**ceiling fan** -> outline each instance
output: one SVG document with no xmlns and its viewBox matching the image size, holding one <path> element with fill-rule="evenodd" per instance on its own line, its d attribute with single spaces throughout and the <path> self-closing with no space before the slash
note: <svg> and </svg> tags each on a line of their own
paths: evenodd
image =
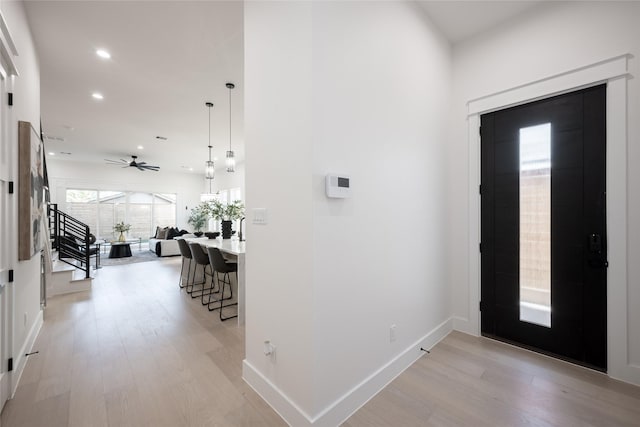
<svg viewBox="0 0 640 427">
<path fill-rule="evenodd" d="M 136 162 L 137 156 L 132 154 L 132 161 L 128 161 L 123 159 L 115 160 L 106 159 L 104 160 L 110 164 L 114 164 L 123 165 L 123 168 L 130 167 L 135 167 L 142 171 L 148 170 L 155 171 L 159 171 L 160 167 L 158 166 L 147 165 L 146 162 Z"/>
</svg>

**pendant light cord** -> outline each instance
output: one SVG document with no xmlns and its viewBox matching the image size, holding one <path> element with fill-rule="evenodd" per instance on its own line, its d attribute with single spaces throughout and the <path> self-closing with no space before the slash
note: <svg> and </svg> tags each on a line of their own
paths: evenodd
<svg viewBox="0 0 640 427">
<path fill-rule="evenodd" d="M 229 88 L 229 112 L 230 110 L 229 119 L 229 151 L 232 151 L 231 146 L 232 135 L 231 122 L 231 92 L 232 88 L 230 86 Z"/>
</svg>

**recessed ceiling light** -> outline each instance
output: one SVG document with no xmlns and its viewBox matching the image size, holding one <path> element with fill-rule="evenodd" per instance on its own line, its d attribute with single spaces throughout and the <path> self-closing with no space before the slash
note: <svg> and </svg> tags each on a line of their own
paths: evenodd
<svg viewBox="0 0 640 427">
<path fill-rule="evenodd" d="M 140 150 L 143 150 L 145 148 L 141 145 L 139 145 L 136 147 Z"/>
<path fill-rule="evenodd" d="M 103 49 L 97 49 L 96 52 L 96 54 L 100 57 L 104 59 L 110 59 L 111 57 L 110 53 L 107 51 Z"/>
<path fill-rule="evenodd" d="M 54 156 L 56 154 L 54 152 L 50 152 L 48 153 L 50 156 Z"/>
<path fill-rule="evenodd" d="M 100 93 L 96 92 L 92 94 L 93 99 L 101 100 L 105 97 Z"/>
<path fill-rule="evenodd" d="M 219 159 L 216 157 L 215 156 L 213 160 L 216 161 Z"/>
</svg>

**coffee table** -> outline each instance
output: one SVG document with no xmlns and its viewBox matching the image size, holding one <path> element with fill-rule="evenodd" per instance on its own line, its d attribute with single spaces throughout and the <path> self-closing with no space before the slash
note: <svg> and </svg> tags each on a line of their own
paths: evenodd
<svg viewBox="0 0 640 427">
<path fill-rule="evenodd" d="M 130 243 L 126 242 L 112 242 L 109 254 L 109 258 L 114 258 L 131 257 L 132 255 Z"/>
</svg>

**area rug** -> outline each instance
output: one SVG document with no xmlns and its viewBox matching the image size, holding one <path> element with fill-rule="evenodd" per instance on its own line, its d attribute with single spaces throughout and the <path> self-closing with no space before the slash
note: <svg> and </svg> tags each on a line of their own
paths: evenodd
<svg viewBox="0 0 640 427">
<path fill-rule="evenodd" d="M 137 263 L 153 261 L 159 261 L 176 258 L 177 257 L 159 257 L 154 253 L 148 250 L 146 251 L 133 251 L 131 257 L 115 258 L 108 258 L 108 254 L 101 254 L 100 263 L 101 267 L 110 266 L 116 266 Z"/>
</svg>

